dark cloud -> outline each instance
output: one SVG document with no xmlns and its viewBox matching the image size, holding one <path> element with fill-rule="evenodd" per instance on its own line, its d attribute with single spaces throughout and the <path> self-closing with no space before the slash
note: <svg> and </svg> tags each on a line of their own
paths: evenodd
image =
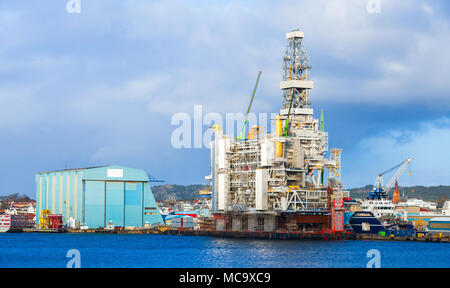
<svg viewBox="0 0 450 288">
<path fill-rule="evenodd" d="M 170 136 L 174 128 L 169 121 L 175 112 L 192 113 L 194 104 L 204 104 L 204 112 L 243 112 L 246 108 L 258 69 L 264 70 L 254 105 L 254 112 L 274 112 L 279 109 L 281 98 L 279 87 L 286 32 L 296 28 L 303 29 L 313 68 L 312 74 L 316 87 L 312 93 L 313 107 L 326 110 L 326 123 L 331 145 L 344 148 L 344 172 L 349 175 L 362 170 L 351 160 L 359 157 L 361 141 L 394 130 L 420 131 L 428 137 L 441 137 L 425 129 L 434 129 L 432 125 L 419 126 L 450 115 L 448 74 L 450 41 L 449 16 L 446 1 L 382 1 L 382 14 L 367 14 L 364 1 L 292 1 L 261 3 L 256 1 L 246 4 L 236 1 L 219 3 L 179 1 L 121 1 L 99 0 L 82 2 L 81 14 L 71 15 L 66 12 L 64 0 L 20 1 L 7 0 L 0 3 L 0 141 L 3 180 L 0 184 L 0 194 L 17 192 L 34 195 L 34 172 L 45 170 L 106 164 L 120 164 L 144 169 L 170 183 L 201 183 L 209 171 L 209 152 L 205 150 L 174 150 L 170 144 Z M 349 186 L 361 183 L 372 176 L 359 175 L 354 177 L 343 175 Z M 440 139 L 429 139 L 433 143 Z"/>
</svg>

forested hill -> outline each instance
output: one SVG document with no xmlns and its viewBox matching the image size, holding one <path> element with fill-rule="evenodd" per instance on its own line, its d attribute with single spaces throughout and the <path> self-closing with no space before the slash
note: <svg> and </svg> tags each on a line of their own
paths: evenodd
<svg viewBox="0 0 450 288">
<path fill-rule="evenodd" d="M 180 185 L 172 185 L 165 185 L 153 186 L 152 190 L 156 200 L 160 201 L 172 199 L 175 200 L 191 200 L 200 198 L 198 192 L 202 190 L 208 189 L 208 186 L 199 184 L 195 185 L 190 185 L 186 186 Z"/>
<path fill-rule="evenodd" d="M 405 196 L 409 198 L 417 198 L 422 199 L 428 201 L 441 201 L 450 199 L 450 186 L 434 186 L 430 187 L 420 186 L 415 186 L 411 187 L 399 187 L 401 197 Z M 368 194 L 372 189 L 373 185 L 366 185 L 365 187 L 349 189 L 352 198 L 366 198 Z"/>
</svg>

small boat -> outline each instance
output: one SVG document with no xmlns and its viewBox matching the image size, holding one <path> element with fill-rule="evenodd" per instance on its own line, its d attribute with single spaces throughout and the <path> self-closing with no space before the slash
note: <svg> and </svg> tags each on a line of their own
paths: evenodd
<svg viewBox="0 0 450 288">
<path fill-rule="evenodd" d="M 379 234 L 380 231 L 386 231 L 386 229 L 381 223 L 375 216 L 372 212 L 368 211 L 357 211 L 350 217 L 349 223 L 355 233 L 360 234 Z"/>
<path fill-rule="evenodd" d="M 357 234 L 370 234 L 388 236 L 405 237 L 409 236 L 413 236 L 417 233 L 413 225 L 409 223 L 400 222 L 396 221 L 395 223 L 384 222 L 383 225 L 380 221 L 372 212 L 368 211 L 359 211 L 354 213 L 353 214 L 349 221 L 353 231 Z"/>
</svg>

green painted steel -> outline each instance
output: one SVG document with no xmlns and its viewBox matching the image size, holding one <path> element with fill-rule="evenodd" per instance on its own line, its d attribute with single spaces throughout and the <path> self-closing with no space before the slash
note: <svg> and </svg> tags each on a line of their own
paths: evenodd
<svg viewBox="0 0 450 288">
<path fill-rule="evenodd" d="M 36 179 L 37 223 L 41 210 L 50 209 L 52 214 L 61 214 L 66 224 L 72 218 L 77 221 L 78 226 L 86 225 L 90 228 L 103 228 L 111 221 L 115 226 L 126 227 L 142 227 L 146 224 L 152 225 L 163 222 L 149 184 L 149 178 L 146 172 L 142 170 L 120 166 L 106 166 L 100 167 L 73 169 L 36 173 Z"/>
<path fill-rule="evenodd" d="M 320 131 L 323 132 L 325 131 L 324 122 L 324 111 L 325 110 L 321 109 L 320 124 Z"/>
<path fill-rule="evenodd" d="M 252 95 L 250 103 L 247 110 L 244 122 L 244 124 L 241 131 L 240 136 L 237 137 L 238 140 L 245 140 L 247 139 L 246 132 L 246 128 L 248 121 L 248 117 L 251 110 L 252 105 L 256 91 L 257 88 L 259 83 L 260 77 L 262 73 L 262 71 L 259 71 L 258 74 L 257 79 Z"/>
</svg>

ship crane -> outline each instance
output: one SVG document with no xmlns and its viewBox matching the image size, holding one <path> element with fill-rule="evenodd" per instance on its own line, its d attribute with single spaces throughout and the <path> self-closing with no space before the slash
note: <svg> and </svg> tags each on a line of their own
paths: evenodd
<svg viewBox="0 0 450 288">
<path fill-rule="evenodd" d="M 380 199 L 385 198 L 394 185 L 397 181 L 400 176 L 401 176 L 412 160 L 412 158 L 408 158 L 407 160 L 383 172 L 378 175 L 372 192 L 369 194 L 369 198 L 372 199 Z M 384 175 L 393 171 L 397 170 L 389 181 L 387 185 L 383 187 L 383 175 Z"/>
<path fill-rule="evenodd" d="M 246 133 L 246 125 L 247 127 L 249 113 L 250 113 L 254 98 L 256 90 L 257 89 L 262 71 L 258 71 L 257 81 L 256 82 L 252 95 L 251 100 L 246 113 L 244 122 L 240 135 L 235 139 L 240 140 L 247 140 Z M 256 133 L 258 133 L 257 131 Z"/>
</svg>

